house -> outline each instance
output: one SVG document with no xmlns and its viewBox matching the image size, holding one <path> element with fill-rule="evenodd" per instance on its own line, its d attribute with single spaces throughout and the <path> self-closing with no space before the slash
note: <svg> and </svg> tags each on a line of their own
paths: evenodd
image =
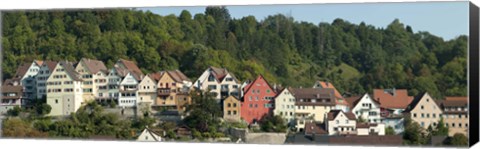
<svg viewBox="0 0 480 149">
<path fill-rule="evenodd" d="M 136 74 L 128 72 L 127 74 L 120 83 L 119 92 L 118 105 L 121 107 L 135 107 L 137 103 L 138 85 L 139 82 L 135 76 L 134 75 Z"/>
<path fill-rule="evenodd" d="M 208 90 L 212 93 L 219 103 L 220 99 L 224 99 L 231 95 L 231 96 L 235 96 L 236 98 L 240 98 L 240 81 L 237 80 L 234 75 L 224 68 L 219 68 L 211 66 L 206 70 L 205 70 L 199 78 L 194 83 L 192 87 L 200 89 L 205 91 Z"/>
<path fill-rule="evenodd" d="M 280 90 L 279 89 L 277 96 L 275 96 L 275 104 L 274 115 L 278 115 L 285 119 L 285 122 L 289 124 L 293 124 L 295 121 L 295 98 L 292 93 L 288 88 L 284 88 Z"/>
<path fill-rule="evenodd" d="M 304 134 L 307 136 L 309 136 L 313 138 L 313 137 L 321 135 L 328 135 L 328 133 L 323 126 L 325 126 L 326 125 L 322 125 L 314 122 L 307 122 L 305 123 L 305 127 Z"/>
<path fill-rule="evenodd" d="M 335 102 L 335 106 L 336 105 L 334 109 L 339 109 L 345 111 L 343 112 L 347 112 L 350 111 L 350 107 L 348 103 L 342 95 L 335 87 L 332 83 L 323 81 L 316 81 L 313 87 L 314 88 L 322 88 L 324 89 L 329 88 L 334 90 L 334 94 L 336 98 Z"/>
<path fill-rule="evenodd" d="M 186 105 L 191 103 L 191 99 L 189 95 L 189 90 L 192 83 L 189 78 L 184 75 L 181 71 L 177 70 L 172 70 L 170 71 L 161 71 L 151 75 L 153 79 L 157 80 L 157 97 L 155 101 L 153 106 L 157 107 L 155 108 L 173 109 L 181 111 L 184 111 Z"/>
<path fill-rule="evenodd" d="M 358 119 L 363 118 L 366 122 L 371 123 L 379 123 L 381 122 L 380 109 L 380 103 L 377 101 L 371 98 L 368 94 L 364 94 L 364 95 L 359 98 L 360 97 L 347 98 L 347 102 L 352 106 L 350 108 L 352 113 L 354 113 L 357 118 Z"/>
<path fill-rule="evenodd" d="M 239 122 L 241 119 L 241 101 L 237 98 L 236 97 L 232 95 L 223 100 L 223 118 L 227 121 L 232 121 Z"/>
<path fill-rule="evenodd" d="M 36 78 L 36 86 L 37 92 L 36 90 L 37 99 L 46 98 L 46 82 L 50 75 L 53 71 L 57 64 L 57 62 L 55 61 L 50 61 L 46 60 L 48 61 L 44 61 L 41 66 Z"/>
<path fill-rule="evenodd" d="M 114 66 L 114 67 L 110 69 L 107 75 L 107 89 L 106 93 L 107 95 L 105 100 L 113 101 L 118 102 L 118 99 L 120 95 L 120 89 L 119 91 L 120 84 L 125 75 L 127 71 L 117 66 Z"/>
<path fill-rule="evenodd" d="M 274 98 L 276 95 L 274 88 L 270 86 L 270 85 L 261 74 L 252 82 L 246 86 L 245 85 L 244 92 L 243 101 L 241 107 L 241 116 L 248 124 L 256 123 L 262 119 L 262 117 L 272 113 L 274 108 Z"/>
<path fill-rule="evenodd" d="M 114 66 L 120 68 L 120 69 L 126 71 L 122 73 L 125 74 L 127 73 L 125 72 L 130 72 L 137 80 L 141 80 L 141 76 L 144 76 L 143 72 L 140 69 L 136 64 L 135 62 L 123 59 L 119 59 Z"/>
<path fill-rule="evenodd" d="M 138 92 L 137 101 L 138 101 L 137 105 L 137 109 L 141 110 L 142 113 L 148 111 L 150 111 L 150 108 L 153 103 L 153 102 L 157 97 L 157 90 L 156 81 L 149 76 L 151 75 L 146 75 L 148 76 L 143 77 L 141 81 L 138 85 Z M 146 109 L 141 109 L 143 108 L 148 108 Z"/>
<path fill-rule="evenodd" d="M 334 90 L 329 88 L 292 88 L 290 89 L 295 99 L 295 109 L 296 127 L 298 131 L 302 131 L 304 127 L 305 122 L 310 121 L 318 122 L 323 123 L 325 119 L 325 115 L 331 110 L 335 108 L 335 102 L 336 98 L 334 95 Z"/>
<path fill-rule="evenodd" d="M 440 120 L 442 113 L 441 109 L 437 104 L 435 100 L 426 92 L 419 94 L 415 96 L 412 102 L 407 108 L 404 112 L 415 122 L 416 122 L 425 129 L 428 129 L 429 126 L 435 128 L 437 124 Z"/>
<path fill-rule="evenodd" d="M 386 124 L 386 127 L 392 127 L 396 134 L 402 133 L 404 130 L 404 117 L 403 112 L 412 101 L 413 97 L 409 96 L 407 89 L 398 89 L 392 88 L 394 89 L 373 89 L 373 98 L 380 103 L 380 108 L 381 122 Z"/>
<path fill-rule="evenodd" d="M 72 62 L 64 61 L 60 61 L 56 66 L 50 76 L 47 80 L 47 102 L 52 108 L 49 114 L 51 116 L 69 115 L 71 113 L 76 112 L 84 101 L 83 98 L 83 92 L 82 81 L 80 74 L 75 71 L 74 67 Z"/>
<path fill-rule="evenodd" d="M 468 97 L 446 97 L 445 100 L 438 101 L 437 103 L 442 110 L 443 112 L 443 118 L 445 125 L 449 127 L 449 136 L 452 136 L 457 133 L 460 133 L 465 135 L 468 136 L 469 125 L 468 112 Z"/>
<path fill-rule="evenodd" d="M 385 124 L 381 123 L 358 123 L 357 121 L 356 127 L 357 131 L 357 135 L 361 136 L 368 135 L 379 135 L 381 136 L 385 135 Z"/>
<path fill-rule="evenodd" d="M 42 66 L 43 62 L 43 61 L 34 60 L 34 61 L 30 63 L 26 63 L 22 65 L 17 68 L 15 76 L 12 78 L 19 78 L 20 80 L 20 85 L 24 87 L 23 91 L 24 93 L 24 97 L 29 100 L 34 100 L 37 96 L 37 92 L 36 85 L 37 87 L 36 80 L 37 74 L 38 74 L 40 70 L 40 66 Z"/>
<path fill-rule="evenodd" d="M 83 99 L 86 101 L 91 101 L 95 99 L 95 97 L 103 97 L 104 92 L 105 93 L 107 81 L 106 74 L 107 76 L 107 69 L 103 62 L 101 61 L 86 58 L 82 58 L 77 65 L 75 69 L 75 71 L 76 71 L 80 74 L 83 81 Z M 101 89 L 102 93 L 99 93 Z"/>
<path fill-rule="evenodd" d="M 0 101 L 1 99 L 0 108 L 0 114 L 6 114 L 8 110 L 12 109 L 17 106 L 20 107 L 22 107 L 22 101 L 24 100 L 23 93 L 24 95 L 23 88 L 23 87 L 19 85 L 20 83 L 18 79 L 17 82 L 14 84 L 8 84 L 8 83 L 1 86 L 1 96 Z"/>
<path fill-rule="evenodd" d="M 192 137 L 192 133 L 191 129 L 187 126 L 186 125 L 182 125 L 182 126 L 176 128 L 174 131 L 175 132 L 177 137 L 181 137 L 190 138 Z"/>
<path fill-rule="evenodd" d="M 138 135 L 137 141 L 148 142 L 158 142 L 162 141 L 162 135 L 159 133 L 152 130 L 147 127 L 146 127 L 139 136 Z"/>
<path fill-rule="evenodd" d="M 357 120 L 354 114 L 350 112 L 344 112 L 341 110 L 331 110 L 327 115 L 325 123 L 329 135 L 348 135 L 357 134 L 356 126 L 356 120 Z"/>
</svg>

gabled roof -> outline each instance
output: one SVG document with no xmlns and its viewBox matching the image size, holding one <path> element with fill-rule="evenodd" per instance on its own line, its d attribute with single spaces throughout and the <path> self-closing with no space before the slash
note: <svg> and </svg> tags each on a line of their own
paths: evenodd
<svg viewBox="0 0 480 149">
<path fill-rule="evenodd" d="M 429 93 L 426 92 L 422 92 L 424 93 L 420 93 L 414 97 L 410 105 L 408 105 L 408 106 L 405 110 L 404 112 L 409 112 L 415 108 L 421 100 L 421 99 Z"/>
<path fill-rule="evenodd" d="M 335 120 L 335 119 L 338 115 L 340 113 L 344 113 L 345 116 L 350 120 L 356 120 L 356 119 L 355 115 L 351 112 L 344 112 L 341 110 L 330 110 L 330 111 L 327 115 L 327 119 L 330 121 Z"/>
<path fill-rule="evenodd" d="M 230 99 L 231 99 L 241 102 L 240 99 L 239 99 L 232 95 L 231 95 L 226 98 L 225 99 L 225 100 Z"/>
<path fill-rule="evenodd" d="M 384 108 L 400 109 L 404 109 L 411 103 L 413 98 L 410 96 L 408 96 L 408 93 L 406 89 L 374 89 L 373 92 L 373 98 L 379 102 L 381 107 Z"/>
<path fill-rule="evenodd" d="M 3 82 L 3 86 L 20 86 L 21 82 L 21 78 L 13 78 L 11 79 L 7 79 Z"/>
<path fill-rule="evenodd" d="M 468 106 L 468 97 L 446 97 L 442 104 L 445 107 L 463 107 Z"/>
<path fill-rule="evenodd" d="M 275 92 L 276 92 L 272 86 L 270 84 L 263 76 L 264 75 L 259 75 L 254 81 L 248 84 L 244 87 L 244 91 L 245 93 L 249 92 L 249 90 L 253 84 L 254 84 L 261 79 L 263 79 L 266 83 L 269 88 L 273 90 L 272 91 Z"/>
<path fill-rule="evenodd" d="M 34 60 L 34 62 L 36 65 L 41 66 L 43 63 L 43 61 L 39 60 Z"/>
<path fill-rule="evenodd" d="M 153 80 L 157 82 L 159 81 L 163 73 L 164 72 L 154 72 L 156 73 L 151 73 L 147 75 Z"/>
<path fill-rule="evenodd" d="M 157 83 L 164 75 L 168 75 L 176 82 L 183 83 L 185 81 L 190 81 L 190 79 L 184 75 L 181 71 L 177 70 L 170 70 L 168 71 L 162 71 L 152 74 L 151 74 L 153 79 L 157 80 Z M 159 76 L 160 74 L 160 78 Z"/>
<path fill-rule="evenodd" d="M 82 81 L 82 79 L 78 76 L 80 76 L 78 72 L 76 72 L 73 65 L 75 65 L 71 62 L 63 61 L 60 61 L 58 64 L 63 66 L 65 70 L 65 71 L 73 80 L 78 81 Z"/>
<path fill-rule="evenodd" d="M 357 96 L 346 98 L 345 98 L 348 103 L 350 107 L 351 108 L 353 109 L 364 96 L 365 96 L 369 96 L 371 98 L 370 95 L 366 94 L 365 94 L 362 96 Z M 376 100 L 374 100 L 372 99 L 372 101 L 380 105 L 380 103 Z"/>
<path fill-rule="evenodd" d="M 332 83 L 328 82 L 321 81 L 317 81 L 318 84 L 323 88 L 329 88 L 333 89 L 336 97 L 339 98 L 343 98 L 342 96 L 335 87 Z"/>
<path fill-rule="evenodd" d="M 108 70 L 107 69 L 103 62 L 102 61 L 85 58 L 82 58 L 80 62 L 83 62 L 88 70 L 93 74 L 95 74 L 100 71 L 104 70 Z"/>
<path fill-rule="evenodd" d="M 16 73 L 14 77 L 20 78 L 24 78 L 23 77 L 27 72 L 31 65 L 31 63 L 25 63 L 23 64 L 17 68 Z"/>
<path fill-rule="evenodd" d="M 162 140 L 158 140 L 156 136 L 160 136 L 161 138 L 162 135 L 160 133 L 156 132 L 151 129 L 147 127 L 144 129 L 144 133 L 145 132 L 152 138 L 156 141 L 160 141 Z"/>
<path fill-rule="evenodd" d="M 140 77 L 144 75 L 143 73 L 140 69 L 135 63 L 135 62 L 123 59 L 119 59 L 116 65 L 118 66 L 117 64 L 121 64 L 126 68 L 122 68 L 128 70 L 130 72 L 132 72 L 136 79 L 139 80 L 142 78 Z M 125 74 L 126 76 L 126 73 Z"/>
<path fill-rule="evenodd" d="M 57 64 L 57 63 L 58 62 L 54 61 L 46 60 L 48 61 L 44 61 L 43 64 L 44 65 L 48 68 L 51 73 L 55 68 Z"/>
<path fill-rule="evenodd" d="M 219 68 L 212 66 L 210 66 L 209 69 L 210 69 L 212 73 L 210 74 L 213 74 L 218 82 L 221 82 L 228 73 L 226 69 L 224 68 Z"/>
<path fill-rule="evenodd" d="M 287 90 L 291 93 L 290 89 L 287 87 L 284 88 L 280 87 L 276 87 L 275 91 L 278 93 L 273 97 L 276 98 L 285 90 Z"/>
</svg>

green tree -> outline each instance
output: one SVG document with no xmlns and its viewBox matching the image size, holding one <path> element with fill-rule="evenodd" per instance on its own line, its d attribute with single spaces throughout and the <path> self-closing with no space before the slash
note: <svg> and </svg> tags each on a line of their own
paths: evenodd
<svg viewBox="0 0 480 149">
<path fill-rule="evenodd" d="M 392 128 L 394 127 L 388 126 L 390 127 L 385 128 L 385 134 L 388 135 L 395 135 L 396 134 L 394 129 Z"/>
<path fill-rule="evenodd" d="M 458 146 L 468 146 L 468 139 L 464 134 L 456 133 L 448 142 L 449 145 Z"/>
<path fill-rule="evenodd" d="M 15 108 L 10 109 L 7 111 L 7 115 L 12 116 L 19 116 L 19 115 L 22 111 L 22 109 L 18 106 L 13 107 Z"/>
<path fill-rule="evenodd" d="M 194 128 L 203 133 L 210 131 L 211 128 L 215 128 L 220 124 L 219 119 L 221 116 L 221 107 L 214 98 L 208 91 L 204 92 L 204 91 L 195 90 L 190 93 L 192 100 L 192 104 L 188 105 L 186 109 L 186 115 L 187 115 L 183 121 L 191 128 Z"/>
<path fill-rule="evenodd" d="M 288 128 L 287 125 L 281 116 L 277 115 L 273 116 L 269 115 L 267 115 L 263 117 L 262 118 L 260 121 L 260 126 L 262 131 L 269 132 L 286 132 L 287 128 Z"/>
</svg>

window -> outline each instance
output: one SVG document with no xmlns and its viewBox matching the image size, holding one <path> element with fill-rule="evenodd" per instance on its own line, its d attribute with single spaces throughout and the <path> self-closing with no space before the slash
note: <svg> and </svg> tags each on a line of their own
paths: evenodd
<svg viewBox="0 0 480 149">
<path fill-rule="evenodd" d="M 451 124 L 453 128 L 455 127 L 455 123 L 453 123 Z"/>
<path fill-rule="evenodd" d="M 427 114 L 427 118 L 430 118 L 430 114 L 428 112 Z"/>
<path fill-rule="evenodd" d="M 421 118 L 424 118 L 424 113 L 421 113 Z"/>
<path fill-rule="evenodd" d="M 421 126 L 423 127 L 424 126 L 424 122 L 421 122 Z"/>
<path fill-rule="evenodd" d="M 436 118 L 436 114 L 435 113 L 431 115 L 433 116 L 431 117 Z"/>
<path fill-rule="evenodd" d="M 232 87 L 235 89 L 239 88 L 238 87 L 238 85 L 233 85 Z"/>
<path fill-rule="evenodd" d="M 229 103 L 228 102 L 227 107 L 231 107 L 231 103 Z"/>
<path fill-rule="evenodd" d="M 462 126 L 461 122 L 460 124 L 459 122 L 458 127 L 461 128 Z"/>
<path fill-rule="evenodd" d="M 339 120 L 336 120 L 336 124 L 339 124 Z"/>
<path fill-rule="evenodd" d="M 423 104 L 421 107 L 422 111 L 424 108 Z"/>
<path fill-rule="evenodd" d="M 346 120 L 346 124 L 349 124 L 349 120 Z"/>
<path fill-rule="evenodd" d="M 226 78 L 226 81 L 229 82 L 233 81 L 233 78 Z"/>
<path fill-rule="evenodd" d="M 252 101 L 252 97 L 250 95 L 249 97 L 249 101 Z"/>
<path fill-rule="evenodd" d="M 235 103 L 233 103 L 233 107 L 237 107 L 237 104 Z"/>
<path fill-rule="evenodd" d="M 58 104 L 58 99 L 57 100 L 56 98 L 55 103 Z"/>
<path fill-rule="evenodd" d="M 228 115 L 231 115 L 231 111 L 229 109 L 228 111 Z"/>
<path fill-rule="evenodd" d="M 270 90 L 268 89 L 265 91 L 268 93 L 270 93 Z"/>
<path fill-rule="evenodd" d="M 255 101 L 258 101 L 259 97 L 258 99 L 258 96 L 256 96 Z"/>
<path fill-rule="evenodd" d="M 254 105 L 256 109 L 258 106 L 257 104 Z"/>
<path fill-rule="evenodd" d="M 235 109 L 233 112 L 233 115 L 237 115 L 237 111 Z"/>
<path fill-rule="evenodd" d="M 249 107 L 252 108 L 253 107 L 252 104 L 249 104 Z"/>
<path fill-rule="evenodd" d="M 216 85 L 208 85 L 208 89 L 212 90 L 216 90 Z"/>
</svg>

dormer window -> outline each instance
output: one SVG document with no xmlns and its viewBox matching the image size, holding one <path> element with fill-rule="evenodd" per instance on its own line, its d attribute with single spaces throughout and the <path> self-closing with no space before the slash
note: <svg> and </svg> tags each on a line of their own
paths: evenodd
<svg viewBox="0 0 480 149">
<path fill-rule="evenodd" d="M 208 81 L 211 82 L 215 81 L 215 78 L 212 74 L 208 77 Z"/>
</svg>

